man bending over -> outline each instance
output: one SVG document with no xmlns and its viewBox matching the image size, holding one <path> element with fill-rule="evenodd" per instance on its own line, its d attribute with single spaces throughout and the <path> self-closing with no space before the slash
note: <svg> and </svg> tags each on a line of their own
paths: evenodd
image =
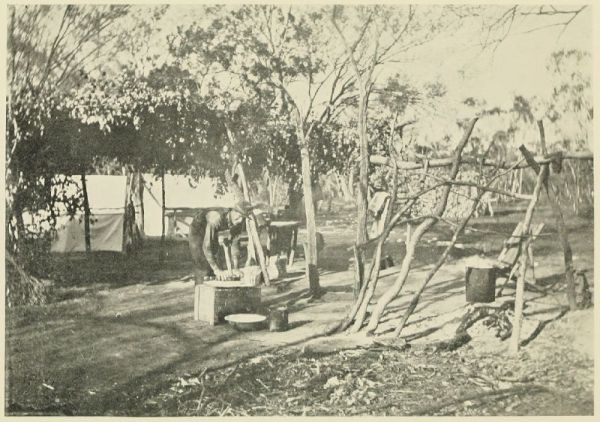
<svg viewBox="0 0 600 422">
<path fill-rule="evenodd" d="M 232 265 L 234 269 L 239 268 L 239 261 L 240 251 L 239 249 L 240 237 L 244 227 L 244 219 L 241 213 L 232 209 L 224 209 L 220 208 L 204 210 L 195 216 L 191 224 L 188 240 L 191 254 L 195 269 L 196 279 L 197 282 L 202 282 L 206 276 L 211 277 L 216 277 L 217 280 L 223 280 L 230 276 L 232 272 L 226 270 L 222 270 L 218 258 L 220 246 L 219 243 L 219 231 L 229 230 L 230 234 L 231 244 Z"/>
</svg>

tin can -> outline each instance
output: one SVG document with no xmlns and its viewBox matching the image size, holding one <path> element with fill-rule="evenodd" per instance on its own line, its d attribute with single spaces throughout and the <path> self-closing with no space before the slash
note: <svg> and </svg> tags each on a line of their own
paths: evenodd
<svg viewBox="0 0 600 422">
<path fill-rule="evenodd" d="M 288 309 L 284 305 L 279 307 L 273 308 L 270 309 L 269 320 L 269 331 L 274 332 L 287 331 L 288 327 Z"/>
</svg>

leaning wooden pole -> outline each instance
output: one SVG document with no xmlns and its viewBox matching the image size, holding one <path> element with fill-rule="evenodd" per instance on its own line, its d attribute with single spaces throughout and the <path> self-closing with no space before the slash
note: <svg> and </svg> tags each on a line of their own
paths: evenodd
<svg viewBox="0 0 600 422">
<path fill-rule="evenodd" d="M 531 241 L 529 236 L 524 242 L 520 259 L 521 260 L 520 265 L 522 269 L 517 280 L 517 283 L 515 293 L 515 309 L 512 332 L 509 347 L 509 353 L 512 355 L 517 355 L 519 350 L 520 340 L 521 326 L 524 304 L 524 295 L 526 270 L 528 263 L 528 255 L 526 251 Z M 531 233 L 527 233 L 528 237 Z"/>
<path fill-rule="evenodd" d="M 247 226 L 249 237 L 249 246 L 253 248 L 255 254 L 262 272 L 264 282 L 268 287 L 270 284 L 270 280 L 267 268 L 267 262 L 260 240 L 253 211 L 251 210 L 247 219 Z M 248 203 L 251 203 L 249 189 L 242 164 L 238 162 L 237 169 L 241 184 L 244 198 Z"/>
<path fill-rule="evenodd" d="M 250 203 L 249 189 L 242 164 L 236 160 L 236 162 L 231 173 L 226 173 L 227 182 L 229 186 L 233 191 L 237 201 L 240 202 L 246 201 Z M 247 227 L 249 240 L 254 246 L 254 250 L 256 254 L 265 285 L 270 286 L 270 280 L 267 269 L 266 259 L 260 241 L 254 217 L 253 211 L 251 209 L 248 216 L 247 214 Z M 228 126 L 226 130 L 229 142 L 235 147 L 235 136 Z M 233 175 L 236 168 L 242 187 L 243 191 L 237 186 L 233 180 Z"/>
<path fill-rule="evenodd" d="M 514 355 L 518 353 L 520 337 L 520 329 L 524 300 L 524 289 L 526 266 L 522 266 L 521 274 L 517 281 L 517 285 L 515 297 L 515 312 L 513 320 L 513 330 L 509 347 L 509 353 Z M 536 182 L 532 198 L 528 206 L 523 222 L 522 234 L 529 236 L 533 214 L 539 198 L 541 190 L 547 179 L 549 169 L 547 164 L 541 166 Z M 527 264 L 527 245 L 530 240 L 528 237 L 522 246 L 522 260 L 523 264 Z M 531 156 L 523 145 L 519 148 L 529 163 L 532 156 Z"/>
</svg>

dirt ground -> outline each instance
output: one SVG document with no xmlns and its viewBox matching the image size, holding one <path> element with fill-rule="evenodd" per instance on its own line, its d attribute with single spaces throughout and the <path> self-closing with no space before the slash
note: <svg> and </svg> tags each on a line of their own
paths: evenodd
<svg viewBox="0 0 600 422">
<path fill-rule="evenodd" d="M 352 273 L 347 270 L 354 235 L 351 210 L 321 217 L 318 224 L 327 245 L 320 256 L 322 297 L 309 299 L 301 258 L 290 268 L 287 276 L 262 292 L 263 307 L 286 303 L 290 311 L 290 330 L 282 333 L 263 331 L 241 333 L 226 325 L 210 326 L 192 320 L 193 282 L 185 277 L 191 273 L 186 242 L 170 241 L 166 263 L 158 264 L 156 243 L 150 241 L 143 253 L 133 258 L 99 253 L 91 259 L 57 258 L 49 270 L 58 280 L 54 302 L 43 306 L 17 307 L 6 311 L 6 406 L 8 414 L 134 415 L 287 414 L 341 415 L 350 414 L 564 415 L 593 413 L 593 309 L 567 313 L 562 274 L 562 255 L 548 209 L 537 211 L 535 220 L 547 223 L 535 246 L 535 276 L 544 291 L 528 292 L 522 337 L 526 343 L 516 359 L 506 356 L 507 342 L 497 338 L 491 328 L 479 323 L 470 328 L 471 342 L 455 351 L 439 351 L 433 344 L 451 338 L 467 308 L 464 295 L 464 259 L 483 250 L 494 257 L 522 215 L 522 207 L 477 219 L 459 241 L 468 246 L 455 249 L 448 263 L 432 281 L 402 336 L 411 346 L 407 349 L 376 343 L 393 329 L 418 283 L 444 248 L 435 241 L 449 239 L 449 229 L 441 226 L 426 235 L 402 295 L 391 306 L 374 337 L 339 335 L 327 338 L 314 338 L 316 333 L 343 317 L 352 301 Z M 588 282 L 593 283 L 593 226 L 589 220 L 569 218 L 569 229 L 576 268 L 588 270 Z M 395 229 L 387 252 L 398 266 L 403 253 L 404 228 Z M 378 295 L 392 283 L 399 266 L 383 270 Z"/>
</svg>

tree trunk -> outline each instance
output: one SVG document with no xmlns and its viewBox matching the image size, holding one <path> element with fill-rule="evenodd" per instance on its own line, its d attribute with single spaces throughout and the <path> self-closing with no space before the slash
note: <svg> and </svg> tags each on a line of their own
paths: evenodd
<svg viewBox="0 0 600 422">
<path fill-rule="evenodd" d="M 369 284 L 361 304 L 358 310 L 354 324 L 351 331 L 358 332 L 362 326 L 365 318 L 368 306 L 374 294 L 376 288 L 381 267 L 381 259 L 385 242 L 392 228 L 385 230 L 386 227 L 389 227 L 395 207 L 395 198 L 397 198 L 398 188 L 398 170 L 394 160 L 394 165 L 392 171 L 392 190 L 389 192 L 390 196 L 388 206 L 389 208 L 384 221 L 384 230 L 379 234 L 381 237 L 372 260 L 372 264 L 369 269 L 368 280 L 365 281 Z"/>
<path fill-rule="evenodd" d="M 84 169 L 81 169 L 81 178 L 83 194 L 84 220 L 85 244 L 86 252 L 87 254 L 91 253 L 90 223 L 90 211 L 86 179 L 86 174 Z"/>
<path fill-rule="evenodd" d="M 355 196 L 354 183 L 355 178 L 356 174 L 356 166 L 352 166 L 349 171 L 348 173 L 347 180 L 347 189 L 349 196 L 350 199 L 354 199 Z"/>
<path fill-rule="evenodd" d="M 161 236 L 159 250 L 159 262 L 162 263 L 165 257 L 165 227 L 166 205 L 165 180 L 165 171 L 162 167 L 160 177 L 161 175 Z"/>
<path fill-rule="evenodd" d="M 345 177 L 342 177 L 345 175 L 337 173 L 336 174 L 336 180 L 338 184 L 339 194 L 341 198 L 345 201 L 348 201 L 352 199 L 352 196 L 348 189 L 348 185 L 346 181 L 349 178 Z"/>
<path fill-rule="evenodd" d="M 302 193 L 296 190 L 295 187 L 296 184 L 295 181 L 290 181 L 288 187 L 288 209 L 289 213 L 299 220 L 305 223 L 305 214 L 302 205 Z"/>
<path fill-rule="evenodd" d="M 376 261 L 372 260 L 368 270 L 365 269 L 364 275 L 366 276 L 366 282 L 362 284 L 357 299 L 345 318 L 340 325 L 339 331 L 343 331 L 348 328 L 356 316 L 364 301 L 367 289 L 371 286 L 371 281 L 376 281 L 375 277 L 371 277 Z M 389 224 L 385 227 L 383 232 L 378 239 L 377 248 L 382 248 L 384 243 L 392 230 L 399 222 L 401 218 L 410 208 L 414 204 L 415 200 L 411 200 L 399 211 L 391 218 Z"/>
<path fill-rule="evenodd" d="M 18 175 L 15 177 L 10 169 L 7 168 L 5 174 L 5 184 L 6 188 L 5 205 L 5 249 L 7 254 L 12 253 L 18 257 L 22 249 L 22 244 L 25 228 L 23 218 L 23 206 L 21 198 L 21 184 Z"/>
<path fill-rule="evenodd" d="M 137 179 L 138 187 L 138 197 L 140 209 L 140 222 L 141 240 L 143 240 L 145 236 L 145 221 L 144 198 L 144 182 L 142 173 L 138 171 L 138 181 Z"/>
<path fill-rule="evenodd" d="M 47 204 L 51 219 L 51 224 L 53 228 L 56 223 L 57 216 L 56 215 L 56 211 L 54 205 L 54 196 L 52 191 L 53 185 L 53 179 L 51 175 L 45 175 L 44 178 L 44 186 L 46 197 L 46 204 Z"/>
<path fill-rule="evenodd" d="M 359 97 L 358 121 L 359 137 L 359 151 L 360 155 L 359 166 L 359 179 L 356 188 L 357 222 L 356 237 L 355 244 L 361 245 L 367 242 L 368 238 L 367 226 L 368 208 L 368 177 L 369 161 L 368 144 L 367 121 L 367 115 L 368 95 L 365 86 L 361 86 Z M 359 249 L 357 259 L 360 263 L 357 262 L 356 268 L 364 268 L 365 253 L 363 249 Z M 364 273 L 358 279 L 366 282 Z"/>
<path fill-rule="evenodd" d="M 141 248 L 144 234 L 143 213 L 143 181 L 141 173 L 137 171 L 130 172 L 124 167 L 123 172 L 127 175 L 126 189 L 124 221 L 124 236 L 123 243 L 127 252 L 138 250 Z"/>
<path fill-rule="evenodd" d="M 305 253 L 306 257 L 308 273 L 306 275 L 311 293 L 316 295 L 320 290 L 318 267 L 318 261 L 316 239 L 316 225 L 315 212 L 313 200 L 313 194 L 310 164 L 310 157 L 308 149 L 307 140 L 305 139 L 302 127 L 297 127 L 297 134 L 300 142 L 301 164 L 304 202 L 305 208 L 307 235 L 307 249 Z"/>
<path fill-rule="evenodd" d="M 367 229 L 368 190 L 368 179 L 369 161 L 368 144 L 367 121 L 367 115 L 368 95 L 365 87 L 360 88 L 360 94 L 358 115 L 359 119 L 359 150 L 360 154 L 359 169 L 359 180 L 357 186 L 356 198 L 357 208 L 357 223 L 356 242 L 358 245 L 363 244 L 368 240 Z"/>
</svg>

